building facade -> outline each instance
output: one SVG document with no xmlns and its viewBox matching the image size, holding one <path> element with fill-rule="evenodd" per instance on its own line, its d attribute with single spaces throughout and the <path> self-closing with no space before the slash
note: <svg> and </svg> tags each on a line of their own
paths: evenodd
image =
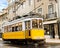
<svg viewBox="0 0 60 48">
<path fill-rule="evenodd" d="M 59 16 L 58 15 L 58 1 L 56 0 L 35 0 L 36 4 L 35 2 L 35 7 L 37 7 L 41 4 L 42 4 L 37 10 L 36 8 L 36 12 L 40 13 L 40 15 L 41 13 L 44 19 L 44 24 L 43 22 L 44 26 L 45 30 L 46 30 L 45 34 L 48 35 L 50 35 L 50 38 L 58 38 L 58 22 L 57 24 Z"/>
<path fill-rule="evenodd" d="M 3 26 L 8 20 L 8 18 L 7 9 L 2 9 L 2 12 L 0 12 L 0 39 L 2 36 L 3 30 Z"/>
<path fill-rule="evenodd" d="M 59 6 L 58 5 L 59 1 L 55 0 L 7 0 L 8 2 L 8 16 L 10 19 L 11 21 L 14 17 L 18 16 L 22 16 L 21 17 L 28 14 L 28 13 L 33 12 L 40 14 L 41 14 L 44 20 L 44 24 L 43 22 L 44 26 L 44 27 L 46 30 L 45 34 L 48 35 L 50 35 L 51 39 L 52 38 L 58 37 L 58 25 L 57 21 L 58 23 L 59 13 L 59 9 L 58 11 Z M 60 4 L 59 3 L 59 5 L 60 5 Z M 11 18 L 11 16 L 12 16 L 12 17 Z"/>
</svg>

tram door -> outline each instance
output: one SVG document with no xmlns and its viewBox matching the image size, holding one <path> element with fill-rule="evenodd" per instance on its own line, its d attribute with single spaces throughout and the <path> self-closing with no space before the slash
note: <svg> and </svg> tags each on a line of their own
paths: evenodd
<svg viewBox="0 0 60 48">
<path fill-rule="evenodd" d="M 50 36 L 51 38 L 55 38 L 55 33 L 54 28 L 54 24 L 50 24 L 49 26 L 50 30 Z"/>
<path fill-rule="evenodd" d="M 30 38 L 30 28 L 31 24 L 30 26 L 30 21 L 25 21 L 25 36 L 27 39 Z"/>
</svg>

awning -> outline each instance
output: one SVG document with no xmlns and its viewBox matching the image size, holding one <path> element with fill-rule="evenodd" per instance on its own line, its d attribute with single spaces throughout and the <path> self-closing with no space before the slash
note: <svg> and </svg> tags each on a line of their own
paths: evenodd
<svg viewBox="0 0 60 48">
<path fill-rule="evenodd" d="M 57 23 L 57 20 L 53 20 L 51 21 L 46 21 L 42 23 L 44 24 L 50 24 Z"/>
</svg>

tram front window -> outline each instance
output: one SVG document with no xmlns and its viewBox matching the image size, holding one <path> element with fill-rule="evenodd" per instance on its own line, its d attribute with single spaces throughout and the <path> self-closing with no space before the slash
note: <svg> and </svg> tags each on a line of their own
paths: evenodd
<svg viewBox="0 0 60 48">
<path fill-rule="evenodd" d="M 42 20 L 39 20 L 39 28 L 42 28 Z"/>
<path fill-rule="evenodd" d="M 25 21 L 25 27 L 26 31 L 28 29 L 30 29 L 30 21 Z"/>
<path fill-rule="evenodd" d="M 38 19 L 33 19 L 32 22 L 32 28 L 42 28 L 42 20 Z"/>
<path fill-rule="evenodd" d="M 37 19 L 33 19 L 35 20 L 32 20 L 32 27 L 34 28 L 38 28 Z"/>
</svg>

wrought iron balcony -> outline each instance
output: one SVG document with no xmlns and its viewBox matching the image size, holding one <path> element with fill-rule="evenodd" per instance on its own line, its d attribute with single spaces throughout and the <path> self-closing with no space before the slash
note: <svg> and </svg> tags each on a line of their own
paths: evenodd
<svg viewBox="0 0 60 48">
<path fill-rule="evenodd" d="M 46 14 L 46 19 L 52 19 L 57 18 L 57 13 L 56 12 L 54 13 Z"/>
<path fill-rule="evenodd" d="M 21 4 L 27 0 L 15 0 L 14 2 L 17 4 Z"/>
<path fill-rule="evenodd" d="M 52 2 L 53 1 L 57 2 L 57 0 L 48 0 Z"/>
<path fill-rule="evenodd" d="M 9 6 L 14 6 L 14 4 L 17 5 L 21 4 L 27 0 L 15 0 L 13 1 L 10 3 L 9 2 Z"/>
</svg>

